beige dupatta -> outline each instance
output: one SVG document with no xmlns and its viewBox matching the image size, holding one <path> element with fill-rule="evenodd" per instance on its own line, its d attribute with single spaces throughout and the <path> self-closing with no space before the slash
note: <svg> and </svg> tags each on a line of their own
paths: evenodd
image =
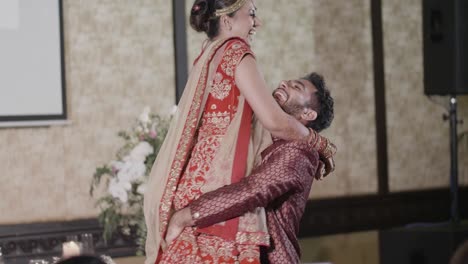
<svg viewBox="0 0 468 264">
<path fill-rule="evenodd" d="M 195 136 L 209 91 L 208 84 L 210 72 L 218 67 L 209 67 L 216 52 L 228 40 L 220 40 L 209 44 L 191 71 L 183 94 L 179 104 L 177 112 L 174 116 L 165 140 L 160 150 L 151 172 L 144 199 L 144 210 L 147 229 L 146 252 L 146 264 L 153 264 L 157 258 L 170 216 L 173 198 L 177 185 L 194 143 Z M 230 183 L 227 179 L 222 177 L 228 167 L 232 169 L 234 145 L 237 140 L 237 133 L 239 129 L 243 106 L 245 100 L 242 95 L 239 99 L 238 110 L 232 121 L 217 153 L 212 165 L 212 170 L 207 176 L 215 180 L 204 187 L 203 192 L 210 191 Z M 267 244 L 268 240 L 264 210 L 259 209 L 240 218 L 237 239 L 239 243 Z M 269 135 L 259 124 L 255 124 L 252 131 L 247 162 L 247 174 L 249 173 L 260 152 L 272 142 Z"/>
</svg>

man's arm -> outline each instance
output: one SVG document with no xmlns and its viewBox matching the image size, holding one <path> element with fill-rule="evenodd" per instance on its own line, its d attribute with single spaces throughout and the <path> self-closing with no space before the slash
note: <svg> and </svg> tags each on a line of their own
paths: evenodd
<svg viewBox="0 0 468 264">
<path fill-rule="evenodd" d="M 253 170 L 252 174 L 239 182 L 234 184 L 224 186 L 216 190 L 203 195 L 189 205 L 192 217 L 196 226 L 204 227 L 242 215 L 247 212 L 252 211 L 258 207 L 266 207 L 272 201 L 288 192 L 298 191 L 303 188 L 303 177 L 314 175 L 317 168 L 318 157 L 314 151 L 314 155 L 306 154 L 306 149 L 298 147 L 301 143 L 291 142 L 277 148 L 260 166 Z"/>
<path fill-rule="evenodd" d="M 211 192 L 204 194 L 194 201 L 187 207 L 175 213 L 170 222 L 166 239 L 168 243 L 177 237 L 183 227 L 195 225 L 199 227 L 204 227 L 239 216 L 258 207 L 265 207 L 273 200 L 288 192 L 302 190 L 305 177 L 314 177 L 318 164 L 318 156 L 317 152 L 309 153 L 304 153 L 311 150 L 299 146 L 304 143 L 291 142 L 278 148 L 259 166 L 255 168 L 250 176 L 243 179 L 240 182 L 224 186 Z"/>
</svg>

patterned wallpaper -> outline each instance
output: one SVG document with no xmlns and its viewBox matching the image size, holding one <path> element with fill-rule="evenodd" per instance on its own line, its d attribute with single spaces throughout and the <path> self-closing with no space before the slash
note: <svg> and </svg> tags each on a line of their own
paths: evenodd
<svg viewBox="0 0 468 264">
<path fill-rule="evenodd" d="M 166 0 L 64 0 L 65 51 L 68 106 L 71 125 L 43 128 L 0 129 L 0 142 L 10 142 L 2 145 L 0 153 L 0 163 L 2 167 L 0 190 L 2 201 L 0 205 L 0 224 L 74 219 L 94 217 L 98 211 L 94 208 L 94 200 L 89 197 L 89 185 L 95 168 L 111 160 L 123 142 L 117 137 L 117 131 L 130 128 L 135 119 L 146 105 L 160 113 L 167 113 L 175 102 L 174 89 L 174 62 L 171 2 Z"/>
<path fill-rule="evenodd" d="M 389 169 L 389 185 L 391 191 L 413 190 L 423 188 L 445 187 L 449 185 L 450 169 L 449 123 L 442 120 L 442 115 L 448 111 L 424 95 L 423 81 L 422 26 L 422 4 L 421 0 L 406 1 L 403 6 L 399 0 L 382 1 L 383 15 L 385 63 L 387 122 Z M 460 151 L 460 161 L 460 183 L 468 184 L 467 162 L 466 149 Z M 459 103 L 459 117 L 467 117 L 468 101 L 462 99 Z M 448 98 L 436 98 L 436 102 L 448 107 Z M 463 126 L 459 126 L 459 131 L 463 131 Z"/>
<path fill-rule="evenodd" d="M 373 73 L 370 9 L 370 1 L 364 0 L 340 1 L 312 1 L 313 5 L 307 10 L 314 10 L 313 29 L 315 41 L 315 63 L 310 67 L 324 74 L 335 99 L 335 118 L 331 128 L 324 133 L 338 145 L 338 152 L 336 158 L 337 169 L 333 175 L 321 182 L 316 183 L 312 191 L 312 197 L 317 196 L 353 195 L 367 193 L 375 193 L 377 189 L 377 180 L 376 139 Z"/>
<path fill-rule="evenodd" d="M 0 187 L 1 198 L 0 211 L 0 224 L 74 219 L 92 217 L 98 213 L 88 193 L 90 181 L 95 168 L 111 160 L 122 143 L 116 135 L 117 131 L 129 128 L 137 115 L 148 105 L 160 113 L 168 112 L 174 101 L 174 63 L 171 0 L 64 0 L 64 17 L 68 103 L 71 125 L 43 128 L 0 129 L 0 142 L 9 142 L 1 145 L 0 160 L 3 170 Z M 336 158 L 337 170 L 323 181 L 315 183 L 311 193 L 312 198 L 372 193 L 377 189 L 375 121 L 370 5 L 368 0 L 331 1 L 327 0 L 274 0 L 257 0 L 258 14 L 264 23 L 256 37 L 253 48 L 268 84 L 274 89 L 280 80 L 298 77 L 312 71 L 318 71 L 324 75 L 336 101 L 334 125 L 323 133 L 333 140 L 339 148 Z M 421 0 L 406 1 L 402 6 L 400 0 L 383 1 L 386 95 L 388 126 L 390 190 L 403 190 L 448 185 L 448 124 L 441 121 L 443 109 L 429 101 L 422 93 L 421 15 Z M 188 28 L 189 65 L 198 53 L 205 36 Z M 460 158 L 460 182 L 468 183 L 468 144 Z M 468 99 L 460 98 L 460 117 L 468 116 Z M 193 0 L 186 0 L 188 12 Z M 467 121 L 458 130 L 467 130 Z"/>
</svg>

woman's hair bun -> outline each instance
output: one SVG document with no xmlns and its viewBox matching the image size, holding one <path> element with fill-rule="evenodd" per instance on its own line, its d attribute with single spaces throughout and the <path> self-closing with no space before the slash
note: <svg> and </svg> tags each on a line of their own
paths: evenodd
<svg viewBox="0 0 468 264">
<path fill-rule="evenodd" d="M 209 21 L 211 17 L 212 13 L 210 9 L 209 0 L 196 0 L 193 5 L 191 10 L 190 19 L 190 24 L 195 31 L 200 32 L 207 32 L 209 28 Z"/>
</svg>

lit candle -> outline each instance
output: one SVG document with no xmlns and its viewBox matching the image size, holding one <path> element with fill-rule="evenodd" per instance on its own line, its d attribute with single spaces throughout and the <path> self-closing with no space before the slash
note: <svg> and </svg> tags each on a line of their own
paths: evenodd
<svg viewBox="0 0 468 264">
<path fill-rule="evenodd" d="M 80 247 L 78 243 L 73 241 L 69 241 L 71 242 L 64 242 L 62 245 L 63 257 L 66 258 L 80 255 Z"/>
</svg>

